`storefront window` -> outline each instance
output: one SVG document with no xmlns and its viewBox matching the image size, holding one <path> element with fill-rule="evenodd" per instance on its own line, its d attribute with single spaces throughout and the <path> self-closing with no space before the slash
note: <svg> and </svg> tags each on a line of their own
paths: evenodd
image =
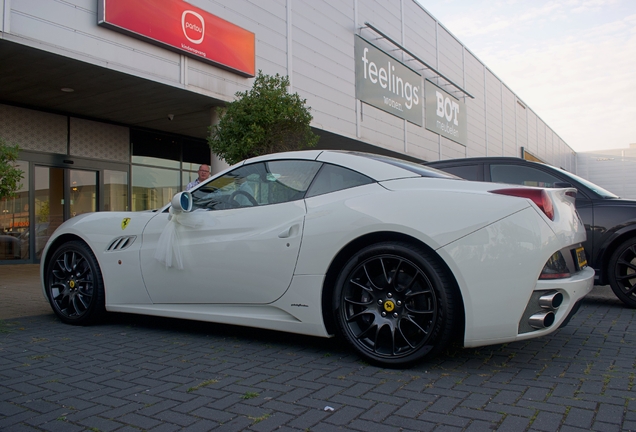
<svg viewBox="0 0 636 432">
<path fill-rule="evenodd" d="M 182 174 L 182 185 L 183 185 L 182 189 L 185 190 L 187 185 L 198 178 L 198 173 L 197 171 L 193 172 L 183 171 Z"/>
<path fill-rule="evenodd" d="M 134 211 L 140 211 L 160 208 L 169 202 L 176 193 L 180 191 L 180 172 L 177 170 L 173 170 L 151 167 L 133 165 L 132 170 L 132 205 Z"/>
<path fill-rule="evenodd" d="M 0 201 L 0 260 L 25 260 L 29 258 L 29 201 L 28 197 L 29 185 L 29 166 L 28 162 L 22 161 L 17 161 L 15 166 L 23 172 L 23 177 L 20 182 L 21 186 L 18 190 L 15 196 L 4 198 Z"/>
<path fill-rule="evenodd" d="M 128 211 L 128 173 L 120 171 L 104 170 L 104 211 Z"/>
<path fill-rule="evenodd" d="M 180 169 L 181 143 L 177 138 L 167 135 L 131 130 L 132 154 L 132 160 L 133 164 L 151 165 L 160 167 Z"/>
<path fill-rule="evenodd" d="M 209 146 L 204 141 L 196 140 L 137 130 L 131 130 L 132 156 L 132 211 L 138 211 L 156 209 L 168 203 L 176 193 L 185 190 L 187 184 L 197 178 L 199 166 L 203 164 L 209 165 L 211 161 L 211 152 Z"/>
</svg>

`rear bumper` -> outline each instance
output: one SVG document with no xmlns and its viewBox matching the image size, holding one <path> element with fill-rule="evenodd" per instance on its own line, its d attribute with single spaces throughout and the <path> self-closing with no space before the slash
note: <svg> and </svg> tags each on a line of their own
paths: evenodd
<svg viewBox="0 0 636 432">
<path fill-rule="evenodd" d="M 535 338 L 549 334 L 566 324 L 578 308 L 579 302 L 592 290 L 594 281 L 594 269 L 587 267 L 568 278 L 549 280 L 538 280 L 526 303 L 525 310 L 521 314 L 522 307 L 518 316 L 517 329 L 507 336 L 483 339 L 479 338 L 465 340 L 465 347 L 473 347 L 525 340 Z M 538 301 L 541 295 L 557 292 L 563 295 L 563 301 L 557 308 L 547 309 L 541 306 Z M 553 313 L 553 319 L 549 326 L 542 328 L 535 328 L 530 323 L 530 318 L 534 315 L 543 312 Z"/>
<path fill-rule="evenodd" d="M 592 290 L 594 282 L 594 269 L 587 267 L 569 278 L 550 280 L 538 280 L 534 291 L 519 322 L 518 333 L 516 340 L 522 340 L 532 338 L 551 333 L 557 329 L 566 325 L 579 308 L 581 299 L 584 297 Z M 542 306 L 538 300 L 541 295 L 557 292 L 563 295 L 563 302 L 557 307 Z M 544 328 L 539 328 L 533 327 L 530 323 L 530 316 L 537 316 L 537 314 L 553 314 L 554 319 L 552 323 Z"/>
</svg>

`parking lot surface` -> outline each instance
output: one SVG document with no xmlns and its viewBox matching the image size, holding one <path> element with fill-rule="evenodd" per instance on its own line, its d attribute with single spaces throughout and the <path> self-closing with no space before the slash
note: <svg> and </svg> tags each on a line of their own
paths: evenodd
<svg viewBox="0 0 636 432">
<path fill-rule="evenodd" d="M 0 431 L 209 431 L 339 431 L 621 431 L 636 430 L 636 334 L 634 327 L 636 311 L 623 306 L 606 287 L 594 288 L 568 326 L 540 339 L 473 349 L 450 349 L 441 356 L 406 370 L 384 369 L 364 363 L 340 341 L 208 323 L 111 313 L 103 323 L 85 328 L 65 325 L 56 319 L 41 294 L 35 265 L 0 267 Z"/>
</svg>

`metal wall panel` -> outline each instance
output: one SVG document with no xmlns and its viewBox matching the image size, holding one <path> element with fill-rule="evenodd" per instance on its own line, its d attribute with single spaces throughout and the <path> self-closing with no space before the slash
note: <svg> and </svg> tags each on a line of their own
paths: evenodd
<svg viewBox="0 0 636 432">
<path fill-rule="evenodd" d="M 462 59 L 463 46 L 444 28 L 439 25 L 438 32 L 438 36 L 439 62 L 437 70 L 451 80 L 460 86 L 463 85 L 463 57 Z M 450 89 L 443 88 L 449 92 Z"/>
<path fill-rule="evenodd" d="M 537 117 L 535 113 L 531 109 L 527 108 L 527 140 L 526 149 L 535 155 L 539 154 L 538 150 L 537 121 Z"/>
<path fill-rule="evenodd" d="M 467 52 L 464 54 L 466 85 L 466 90 L 472 94 L 475 98 L 466 100 L 466 108 L 468 112 L 468 143 L 466 153 L 468 157 L 486 156 L 485 115 L 484 99 L 485 95 L 484 82 L 484 66 L 471 53 Z"/>
<path fill-rule="evenodd" d="M 8 24 L 8 16 L 5 17 L 5 10 L 8 6 L 8 3 L 4 0 L 0 0 L 0 33 L 4 32 L 5 30 L 5 20 Z M 2 35 L 0 35 L 1 39 Z"/>
<path fill-rule="evenodd" d="M 436 30 L 437 22 L 423 9 L 419 3 L 412 1 L 404 0 L 405 9 L 404 13 L 405 17 L 404 28 L 405 26 L 405 40 L 404 44 L 407 49 L 417 54 L 420 59 L 432 66 L 436 66 L 436 60 L 437 56 L 436 47 Z M 409 65 L 417 69 L 420 67 L 416 62 L 410 62 Z M 414 19 L 408 18 L 413 16 Z"/>
<path fill-rule="evenodd" d="M 59 47 L 63 47 L 64 52 L 77 59 L 100 65 L 106 63 L 113 69 L 118 69 L 159 81 L 178 83 L 180 74 L 179 55 L 167 50 L 97 26 L 97 1 L 83 2 L 83 7 L 75 6 L 65 3 L 54 1 L 39 2 L 23 0 L 11 0 L 11 34 L 34 42 L 30 45 L 41 49 L 40 43 L 50 47 L 50 51 L 57 52 Z"/>
<path fill-rule="evenodd" d="M 389 114 L 372 106 L 363 104 L 362 109 L 362 115 L 360 131 L 362 139 L 368 142 L 394 151 L 403 152 L 404 148 L 404 128 L 404 120 Z"/>
<path fill-rule="evenodd" d="M 519 157 L 520 155 L 519 149 L 516 138 L 516 97 L 512 91 L 508 87 L 504 85 L 502 90 L 503 96 L 503 127 L 504 149 L 503 156 L 514 156 Z"/>
<path fill-rule="evenodd" d="M 518 100 L 515 107 L 516 111 L 516 132 L 517 148 L 519 149 L 522 147 L 528 148 L 528 111 L 527 107 Z"/>
<path fill-rule="evenodd" d="M 297 91 L 312 109 L 313 125 L 331 132 L 427 160 L 442 158 L 491 155 L 520 156 L 520 147 L 525 147 L 541 158 L 560 166 L 574 167 L 574 155 L 570 147 L 534 113 L 518 104 L 515 94 L 466 47 L 415 0 L 188 0 L 192 4 L 254 33 L 256 37 L 256 68 L 268 74 L 291 74 L 292 91 Z M 11 13 L 3 22 L 9 23 L 11 40 L 76 59 L 206 95 L 220 101 L 232 101 L 235 93 L 249 89 L 254 81 L 188 57 L 97 26 L 97 0 L 38 1 L 30 0 L 0 0 L 0 6 L 10 3 Z M 475 98 L 465 98 L 468 128 L 468 139 L 466 148 L 437 135 L 365 104 L 356 112 L 355 83 L 354 34 L 360 34 L 399 59 L 404 58 L 401 52 L 369 29 L 359 30 L 367 20 L 407 49 L 471 93 Z M 456 96 L 464 97 L 415 60 L 410 60 L 406 64 Z"/>
<path fill-rule="evenodd" d="M 354 36 L 353 1 L 320 3 L 321 7 L 317 7 L 318 3 L 299 0 L 294 0 L 292 21 L 293 25 L 292 34 L 293 45 L 292 76 L 293 89 L 307 99 L 307 105 L 310 106 L 314 124 L 319 125 L 323 129 L 348 136 L 356 136 L 355 99 L 355 65 L 353 57 Z"/>
<path fill-rule="evenodd" d="M 503 139 L 502 104 L 502 86 L 500 81 L 496 78 L 492 72 L 486 69 L 486 119 L 487 156 L 502 156 L 504 153 Z"/>
<path fill-rule="evenodd" d="M 546 126 L 544 122 L 540 118 L 536 117 L 537 119 L 537 154 L 545 154 L 547 159 L 548 154 L 546 150 Z"/>
</svg>

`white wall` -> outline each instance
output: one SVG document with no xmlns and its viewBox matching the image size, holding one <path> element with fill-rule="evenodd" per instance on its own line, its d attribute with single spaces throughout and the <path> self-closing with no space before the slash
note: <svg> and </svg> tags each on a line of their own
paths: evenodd
<svg viewBox="0 0 636 432">
<path fill-rule="evenodd" d="M 631 144 L 630 148 L 585 152 L 577 153 L 576 161 L 577 165 L 576 174 L 598 185 L 623 198 L 632 199 L 636 200 L 636 144 Z"/>
</svg>

